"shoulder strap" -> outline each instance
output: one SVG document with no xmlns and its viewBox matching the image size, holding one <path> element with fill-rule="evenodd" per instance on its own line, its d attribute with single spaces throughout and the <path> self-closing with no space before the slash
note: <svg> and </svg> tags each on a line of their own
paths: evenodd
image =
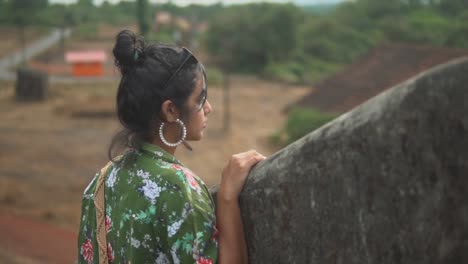
<svg viewBox="0 0 468 264">
<path fill-rule="evenodd" d="M 94 202 L 96 213 L 96 225 L 97 223 L 96 236 L 98 245 L 99 257 L 99 264 L 108 264 L 107 249 L 107 244 L 105 224 L 105 204 L 104 191 L 105 187 L 104 185 L 106 174 L 108 169 L 112 163 L 112 161 L 109 161 L 106 166 L 101 169 L 99 177 L 97 183 L 94 195 Z"/>
</svg>

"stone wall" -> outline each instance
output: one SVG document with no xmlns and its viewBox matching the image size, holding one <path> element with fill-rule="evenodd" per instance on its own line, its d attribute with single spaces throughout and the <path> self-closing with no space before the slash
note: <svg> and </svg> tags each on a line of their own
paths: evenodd
<svg viewBox="0 0 468 264">
<path fill-rule="evenodd" d="M 381 94 L 273 155 L 255 167 L 251 173 L 241 196 L 241 205 L 249 251 L 250 263 L 382 263 L 468 263 L 468 59 L 459 59 L 429 70 Z"/>
</svg>

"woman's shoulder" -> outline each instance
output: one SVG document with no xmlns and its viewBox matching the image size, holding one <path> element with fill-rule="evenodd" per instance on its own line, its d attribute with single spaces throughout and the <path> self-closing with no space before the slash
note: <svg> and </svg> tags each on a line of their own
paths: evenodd
<svg viewBox="0 0 468 264">
<path fill-rule="evenodd" d="M 152 157 L 147 157 L 146 155 L 142 155 L 131 161 L 124 164 L 118 165 L 113 169 L 117 170 L 121 170 L 121 174 L 127 174 L 131 178 L 136 179 L 137 181 L 149 182 L 153 182 L 160 186 L 165 186 L 171 189 L 179 189 L 183 190 L 189 181 L 187 180 L 196 177 L 193 172 L 178 162 L 172 162 L 162 159 L 156 159 Z"/>
<path fill-rule="evenodd" d="M 157 164 L 149 169 L 147 170 L 152 172 L 151 175 L 156 175 L 156 179 L 166 182 L 169 187 L 173 190 L 178 192 L 177 196 L 178 195 L 190 199 L 190 197 L 196 197 L 198 200 L 203 198 L 200 196 L 208 197 L 209 193 L 207 188 L 205 184 L 202 179 L 197 176 L 193 171 L 183 165 L 179 163 L 174 163 L 163 161 L 158 161 Z"/>
<path fill-rule="evenodd" d="M 127 192 L 133 190 L 147 198 L 154 203 L 157 198 L 169 197 L 173 198 L 178 197 L 184 200 L 196 198 L 196 200 L 200 199 L 199 195 L 205 196 L 209 195 L 208 191 L 203 181 L 190 170 L 179 162 L 173 162 L 166 160 L 149 158 L 144 155 L 138 155 L 138 153 L 124 155 L 118 162 L 112 163 L 108 168 L 106 173 L 105 186 L 113 191 L 120 192 Z M 86 189 L 84 194 L 85 198 L 92 198 L 99 173 L 98 171 Z"/>
</svg>

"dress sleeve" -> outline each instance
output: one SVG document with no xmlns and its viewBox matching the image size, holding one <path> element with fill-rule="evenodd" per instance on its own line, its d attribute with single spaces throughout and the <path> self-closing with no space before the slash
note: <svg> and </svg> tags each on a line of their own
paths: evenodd
<svg viewBox="0 0 468 264">
<path fill-rule="evenodd" d="M 181 263 L 212 264 L 217 263 L 218 248 L 214 209 L 211 205 L 210 201 L 206 201 L 207 194 L 193 191 L 188 186 L 183 186 L 178 190 L 167 192 L 161 196 L 159 209 L 162 210 L 164 225 L 160 226 L 158 231 L 165 233 L 167 239 L 166 250 L 166 255 L 171 261 L 171 263 Z"/>
</svg>

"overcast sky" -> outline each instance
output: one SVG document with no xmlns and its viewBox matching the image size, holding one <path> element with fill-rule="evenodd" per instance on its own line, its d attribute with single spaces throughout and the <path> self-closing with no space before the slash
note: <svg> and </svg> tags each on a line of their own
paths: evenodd
<svg viewBox="0 0 468 264">
<path fill-rule="evenodd" d="M 301 5 L 316 4 L 322 4 L 337 3 L 349 0 L 272 0 L 268 1 L 242 0 L 221 0 L 225 4 L 236 4 L 254 2 L 279 2 L 277 3 L 284 2 L 282 3 L 291 2 Z M 181 5 L 185 5 L 193 3 L 200 4 L 211 4 L 220 2 L 220 0 L 173 0 L 172 2 Z M 49 0 L 49 2 L 56 3 L 74 3 L 78 0 Z M 164 3 L 168 0 L 150 0 L 150 2 L 155 3 Z M 95 4 L 99 4 L 103 2 L 103 0 L 93 0 Z M 110 2 L 118 2 L 121 0 L 107 0 Z"/>
</svg>

